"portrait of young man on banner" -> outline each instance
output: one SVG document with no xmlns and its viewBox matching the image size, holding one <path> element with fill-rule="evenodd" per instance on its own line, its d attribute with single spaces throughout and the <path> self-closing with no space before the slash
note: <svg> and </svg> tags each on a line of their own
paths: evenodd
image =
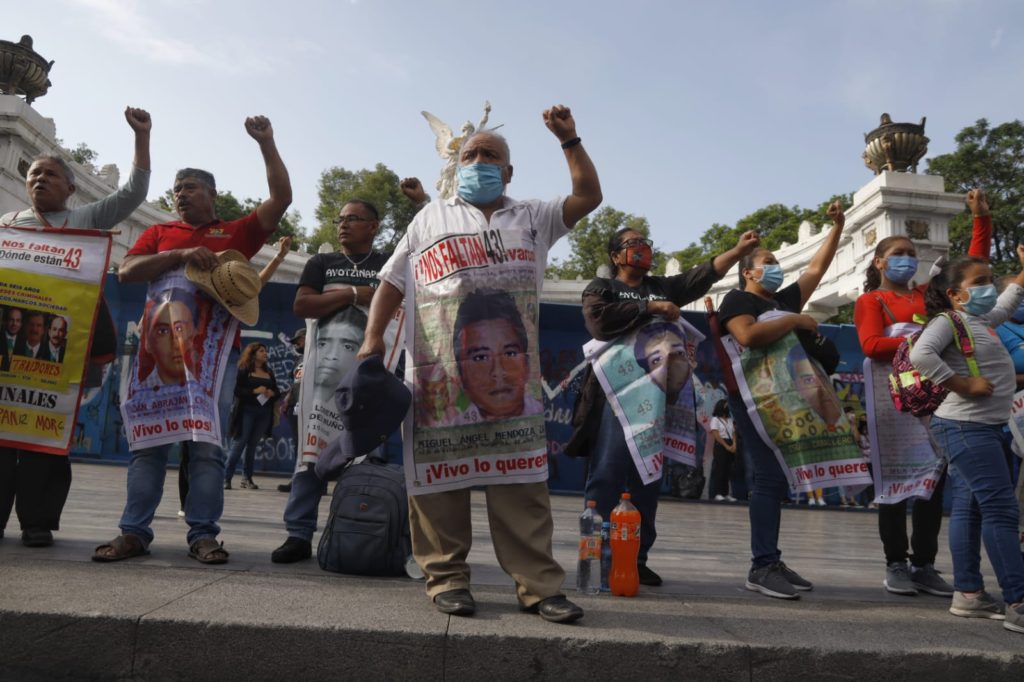
<svg viewBox="0 0 1024 682">
<path fill-rule="evenodd" d="M 411 356 L 407 373 L 414 405 L 406 422 L 405 457 L 408 489 L 414 494 L 455 489 L 472 485 L 542 481 L 547 479 L 547 449 L 539 360 L 536 355 L 538 316 L 534 246 L 527 235 L 489 233 L 487 244 L 481 235 L 445 235 L 412 259 L 411 268 L 416 284 L 411 296 L 407 296 L 406 309 L 417 311 L 407 320 L 406 337 L 411 340 Z M 487 254 L 515 254 L 499 262 Z"/>
<path fill-rule="evenodd" d="M 772 344 L 753 349 L 741 347 L 731 336 L 723 336 L 723 343 L 733 362 L 733 369 L 749 415 L 760 436 L 775 452 L 792 487 L 801 491 L 838 485 L 853 486 L 871 483 L 867 461 L 857 444 L 855 430 L 843 408 L 829 378 L 816 360 L 808 355 L 795 334 L 791 331 Z M 773 311 L 758 317 L 759 321 L 787 313 Z"/>
<path fill-rule="evenodd" d="M 683 319 L 673 322 L 656 319 L 619 339 L 605 342 L 594 340 L 584 346 L 584 354 L 592 362 L 596 376 L 614 413 L 622 426 L 628 446 L 642 480 L 649 483 L 660 478 L 666 457 L 692 467 L 696 462 L 696 412 L 693 371 L 696 366 L 696 347 L 705 337 Z"/>
<path fill-rule="evenodd" d="M 150 285 L 142 319 L 138 329 L 139 347 L 131 366 L 125 400 L 121 407 L 129 448 L 134 450 L 188 440 L 220 445 L 221 429 L 217 405 L 220 390 L 233 390 L 221 386 L 232 341 L 239 323 L 230 313 L 186 278 L 183 269 L 166 273 Z"/>
</svg>

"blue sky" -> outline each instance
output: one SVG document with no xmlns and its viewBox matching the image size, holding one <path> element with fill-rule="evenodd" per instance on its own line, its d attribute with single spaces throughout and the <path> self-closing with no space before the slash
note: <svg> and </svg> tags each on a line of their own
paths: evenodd
<svg viewBox="0 0 1024 682">
<path fill-rule="evenodd" d="M 258 150 L 241 127 L 245 116 L 259 112 L 271 117 L 306 228 L 313 227 L 317 179 L 332 164 L 356 170 L 382 161 L 401 176 L 417 174 L 431 191 L 441 165 L 421 109 L 429 110 L 456 128 L 466 119 L 477 120 L 487 99 L 510 142 L 515 173 L 510 196 L 548 198 L 569 191 L 569 179 L 558 143 L 542 124 L 541 110 L 558 102 L 572 107 L 581 137 L 600 171 L 606 205 L 648 217 L 659 248 L 676 251 L 699 237 L 713 222 L 729 223 L 771 202 L 814 206 L 834 193 L 853 191 L 871 179 L 860 158 L 864 134 L 885 110 L 900 122 L 928 117 L 929 157 L 953 150 L 955 133 L 981 116 L 995 123 L 1024 117 L 1024 3 L 1008 0 L 861 0 L 804 2 L 536 0 L 493 2 L 374 0 L 324 1 L 54 0 L 4 3 L 4 40 L 32 34 L 37 51 L 54 61 L 51 93 L 34 103 L 39 112 L 56 120 L 58 134 L 69 145 L 84 141 L 100 153 L 100 163 L 117 163 L 125 172 L 131 157 L 131 135 L 121 113 L 127 104 L 144 107 L 154 115 L 152 200 L 169 187 L 178 166 L 205 167 L 240 198 L 267 194 Z"/>
</svg>

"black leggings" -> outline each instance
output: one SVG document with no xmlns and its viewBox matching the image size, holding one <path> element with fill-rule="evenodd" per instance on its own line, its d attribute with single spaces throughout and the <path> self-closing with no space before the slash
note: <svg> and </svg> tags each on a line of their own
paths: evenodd
<svg viewBox="0 0 1024 682">
<path fill-rule="evenodd" d="M 941 528 L 943 511 L 943 491 L 946 479 L 945 471 L 937 482 L 934 492 L 929 500 L 914 498 L 912 513 L 912 535 L 908 542 L 906 523 L 907 513 L 907 500 L 892 504 L 880 504 L 878 516 L 879 532 L 884 548 L 887 563 L 910 561 L 915 567 L 934 563 L 938 549 L 938 536 Z M 908 555 L 910 548 L 914 553 Z"/>
</svg>

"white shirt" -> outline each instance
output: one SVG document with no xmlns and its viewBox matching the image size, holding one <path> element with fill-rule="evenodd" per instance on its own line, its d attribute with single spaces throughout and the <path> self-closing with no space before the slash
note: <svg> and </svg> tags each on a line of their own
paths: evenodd
<svg viewBox="0 0 1024 682">
<path fill-rule="evenodd" d="M 570 231 L 563 221 L 564 196 L 550 201 L 533 200 L 517 201 L 505 196 L 504 206 L 493 213 L 488 223 L 480 209 L 456 196 L 444 201 L 435 200 L 417 214 L 391 257 L 378 274 L 379 279 L 391 284 L 404 294 L 406 290 L 407 265 L 412 254 L 418 254 L 431 245 L 441 236 L 457 233 L 481 232 L 489 229 L 535 232 L 535 261 L 538 293 L 542 289 L 549 247 Z"/>
<path fill-rule="evenodd" d="M 709 423 L 709 431 L 718 431 L 720 437 L 731 442 L 733 439 L 733 426 L 731 418 L 713 417 Z"/>
</svg>

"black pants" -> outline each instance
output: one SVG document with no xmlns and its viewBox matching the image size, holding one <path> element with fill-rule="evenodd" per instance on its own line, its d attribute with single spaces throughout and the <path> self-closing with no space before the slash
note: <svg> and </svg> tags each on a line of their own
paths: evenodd
<svg viewBox="0 0 1024 682">
<path fill-rule="evenodd" d="M 60 517 L 69 492 L 72 478 L 69 456 L 46 454 L 11 448 L 0 448 L 0 529 L 5 528 L 13 508 L 16 512 L 22 530 L 59 530 Z"/>
<path fill-rule="evenodd" d="M 729 496 L 729 486 L 736 454 L 728 450 L 716 441 L 714 445 L 708 496 L 713 499 L 716 495 Z"/>
<path fill-rule="evenodd" d="M 909 558 L 912 565 L 920 567 L 926 564 L 934 564 L 938 549 L 938 536 L 941 528 L 943 509 L 943 491 L 947 475 L 943 473 L 939 480 L 930 500 L 914 499 L 912 513 L 912 535 L 908 542 L 906 523 L 907 515 L 907 500 L 892 504 L 880 504 L 878 513 L 879 531 L 884 548 L 886 563 L 903 562 Z M 910 548 L 913 553 L 908 555 Z"/>
</svg>

